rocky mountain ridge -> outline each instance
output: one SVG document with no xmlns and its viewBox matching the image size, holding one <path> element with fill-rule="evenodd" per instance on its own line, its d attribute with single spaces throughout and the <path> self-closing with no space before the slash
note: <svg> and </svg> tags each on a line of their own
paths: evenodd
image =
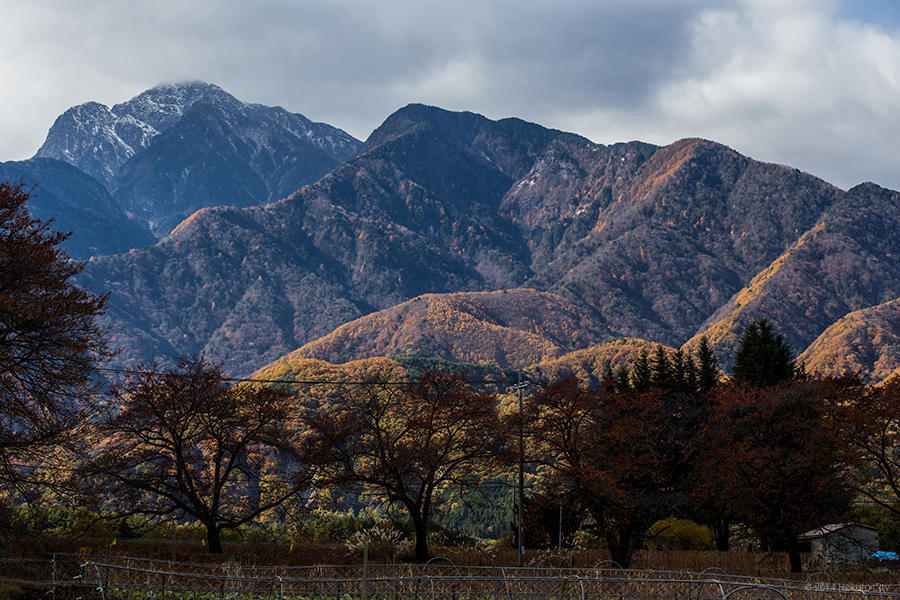
<svg viewBox="0 0 900 600">
<path fill-rule="evenodd" d="M 117 104 L 111 108 L 97 102 L 89 102 L 72 107 L 59 116 L 51 127 L 44 142 L 35 154 L 35 158 L 52 158 L 70 163 L 109 187 L 122 164 L 141 150 L 147 147 L 152 139 L 176 123 L 192 104 L 204 98 L 213 103 L 229 102 L 232 98 L 217 86 L 200 82 L 189 82 L 181 84 L 161 85 L 146 91 L 128 101 Z"/>
<path fill-rule="evenodd" d="M 556 360 L 582 346 L 586 354 L 551 369 L 596 370 L 597 345 L 616 339 L 645 340 L 626 344 L 630 352 L 646 343 L 692 348 L 702 333 L 714 340 L 726 368 L 741 327 L 765 315 L 799 352 L 846 315 L 854 324 L 871 318 L 890 328 L 881 311 L 867 310 L 900 297 L 897 263 L 898 194 L 870 184 L 843 191 L 797 169 L 755 161 L 713 141 L 687 138 L 662 147 L 639 142 L 606 145 L 514 118 L 497 120 L 413 103 L 391 114 L 363 144 L 338 129 L 278 108 L 242 102 L 211 83 L 191 82 L 158 86 L 111 107 L 89 102 L 60 115 L 34 160 L 0 164 L 0 176 L 38 183 L 35 213 L 75 232 L 68 244 L 73 256 L 93 257 L 81 281 L 111 298 L 106 324 L 125 365 L 201 352 L 223 361 L 232 373 L 245 374 L 292 351 L 333 361 L 387 354 L 425 353 L 451 360 L 485 360 L 509 368 Z"/>
<path fill-rule="evenodd" d="M 900 240 L 895 232 L 900 230 L 900 194 L 867 182 L 848 190 L 840 199 L 825 211 L 820 219 L 780 256 L 758 274 L 740 291 L 709 317 L 689 346 L 693 345 L 701 335 L 706 335 L 725 357 L 724 366 L 730 366 L 729 358 L 746 323 L 768 316 L 783 333 L 798 354 L 827 328 L 847 314 L 900 297 Z"/>
</svg>

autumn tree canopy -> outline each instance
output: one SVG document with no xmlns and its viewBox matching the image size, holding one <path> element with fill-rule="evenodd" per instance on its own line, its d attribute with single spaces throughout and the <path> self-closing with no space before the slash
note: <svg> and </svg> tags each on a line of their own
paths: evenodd
<svg viewBox="0 0 900 600">
<path fill-rule="evenodd" d="M 532 453 L 547 474 L 547 486 L 577 498 L 593 519 L 598 534 L 605 538 L 613 559 L 626 566 L 633 550 L 637 548 L 645 531 L 654 521 L 665 516 L 671 507 L 672 491 L 666 468 L 672 421 L 667 418 L 662 394 L 607 393 L 582 387 L 574 377 L 555 381 L 531 397 L 526 415 L 532 435 Z"/>
<path fill-rule="evenodd" d="M 0 182 L 0 480 L 10 483 L 22 482 L 28 464 L 45 451 L 54 448 L 83 420 L 92 390 L 92 380 L 98 360 L 108 356 L 103 334 L 94 319 L 103 312 L 105 300 L 74 284 L 72 280 L 85 267 L 82 262 L 71 259 L 60 246 L 69 235 L 52 231 L 51 224 L 31 217 L 26 204 L 31 194 L 21 186 Z"/>
<path fill-rule="evenodd" d="M 301 431 L 291 430 L 293 409 L 290 394 L 273 386 L 230 385 L 219 368 L 201 359 L 182 360 L 177 368 L 168 370 L 147 369 L 129 377 L 127 382 L 113 390 L 116 407 L 96 428 L 96 452 L 81 468 L 88 482 L 110 482 L 115 493 L 103 496 L 106 508 L 121 516 L 139 514 L 152 517 L 181 519 L 189 516 L 205 525 L 209 552 L 222 552 L 220 534 L 223 529 L 237 528 L 292 498 L 301 503 L 312 484 L 318 464 L 312 457 L 314 444 L 303 443 Z"/>
<path fill-rule="evenodd" d="M 766 548 L 790 553 L 792 571 L 801 569 L 797 536 L 804 531 L 845 515 L 852 498 L 844 465 L 844 443 L 836 420 L 831 417 L 837 407 L 853 394 L 854 386 L 846 381 L 809 379 L 760 388 L 749 385 L 735 385 L 718 388 L 714 395 L 712 410 L 706 432 L 702 439 L 698 484 L 695 495 L 717 503 L 730 519 L 749 525 Z"/>
<path fill-rule="evenodd" d="M 893 513 L 900 515 L 900 416 L 900 375 L 895 375 L 883 384 L 869 388 L 842 406 L 843 435 L 850 447 L 852 467 L 850 471 L 854 488 L 871 501 Z"/>
<path fill-rule="evenodd" d="M 340 468 L 339 481 L 359 483 L 385 496 L 388 502 L 401 505 L 409 515 L 415 531 L 415 554 L 419 561 L 428 558 L 428 528 L 435 509 L 436 494 L 449 486 L 467 486 L 477 483 L 477 474 L 494 456 L 498 446 L 498 421 L 495 399 L 492 395 L 477 393 L 458 375 L 426 371 L 415 383 L 398 385 L 372 380 L 368 384 L 350 388 L 323 410 L 316 428 L 325 437 L 334 440 L 333 449 L 337 452 Z"/>
</svg>

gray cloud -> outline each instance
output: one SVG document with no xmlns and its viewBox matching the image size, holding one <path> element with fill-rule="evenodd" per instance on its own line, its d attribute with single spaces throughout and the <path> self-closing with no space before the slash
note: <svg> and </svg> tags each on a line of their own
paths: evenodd
<svg viewBox="0 0 900 600">
<path fill-rule="evenodd" d="M 17 90 L 0 98 L 0 160 L 22 158 L 34 152 L 54 117 L 73 104 L 94 99 L 112 105 L 157 83 L 197 78 L 216 83 L 243 100 L 279 105 L 344 128 L 362 139 L 394 109 L 412 101 L 480 112 L 492 117 L 515 116 L 574 131 L 603 143 L 639 138 L 663 144 L 692 134 L 715 139 L 760 159 L 793 164 L 846 187 L 865 178 L 900 188 L 895 146 L 900 78 L 900 41 L 895 31 L 849 19 L 845 4 L 807 0 L 777 1 L 664 0 L 531 2 L 520 0 L 462 0 L 457 2 L 345 0 L 294 1 L 164 0 L 131 3 L 90 0 L 78 3 L 50 0 L 28 3 L 0 0 L 4 15 L 0 33 L 6 41 L 0 76 Z"/>
</svg>

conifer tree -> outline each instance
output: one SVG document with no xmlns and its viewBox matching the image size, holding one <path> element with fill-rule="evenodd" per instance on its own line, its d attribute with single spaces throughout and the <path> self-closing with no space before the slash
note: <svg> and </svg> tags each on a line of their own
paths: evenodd
<svg viewBox="0 0 900 600">
<path fill-rule="evenodd" d="M 696 393 L 700 391 L 699 378 L 698 369 L 694 360 L 690 355 L 685 356 L 684 369 L 685 388 L 692 393 Z"/>
<path fill-rule="evenodd" d="M 718 384 L 719 376 L 719 365 L 718 360 L 712 349 L 706 336 L 702 336 L 700 340 L 697 355 L 699 363 L 697 367 L 698 388 L 701 393 L 706 393 Z"/>
<path fill-rule="evenodd" d="M 766 319 L 750 323 L 745 329 L 736 352 L 732 378 L 738 383 L 747 383 L 762 387 L 773 385 L 796 378 L 797 370 L 791 348 L 784 340 L 781 334 L 776 335 Z"/>
<path fill-rule="evenodd" d="M 635 392 L 641 393 L 649 391 L 652 385 L 652 374 L 648 355 L 646 350 L 642 349 L 637 359 L 634 364 L 631 375 L 631 386 Z"/>
<path fill-rule="evenodd" d="M 629 380 L 629 373 L 627 368 L 623 363 L 617 367 L 615 374 L 616 386 L 616 391 L 619 393 L 627 393 L 631 391 L 631 386 Z"/>
<path fill-rule="evenodd" d="M 615 376 L 612 369 L 610 360 L 606 360 L 604 363 L 604 367 L 602 373 L 602 381 L 605 387 L 609 388 L 609 389 L 614 392 L 616 383 Z"/>
<path fill-rule="evenodd" d="M 672 371 L 670 363 L 665 351 L 661 345 L 657 345 L 652 367 L 651 384 L 654 389 L 667 390 L 672 389 Z"/>
<path fill-rule="evenodd" d="M 686 379 L 685 360 L 683 351 L 679 347 L 672 355 L 670 363 L 671 367 L 671 388 L 678 391 L 685 391 L 688 389 Z"/>
</svg>

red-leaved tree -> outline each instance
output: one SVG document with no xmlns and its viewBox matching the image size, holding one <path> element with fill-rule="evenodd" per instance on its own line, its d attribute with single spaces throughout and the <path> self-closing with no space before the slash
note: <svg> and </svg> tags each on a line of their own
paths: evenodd
<svg viewBox="0 0 900 600">
<path fill-rule="evenodd" d="M 613 560 L 624 566 L 628 565 L 632 552 L 637 548 L 650 524 L 667 515 L 672 501 L 671 473 L 667 472 L 667 430 L 672 422 L 666 418 L 664 401 L 660 394 L 609 394 L 581 387 L 573 377 L 556 381 L 532 396 L 525 416 L 531 432 L 532 451 L 549 477 L 547 484 L 576 497 L 592 517 L 599 535 L 605 538 Z"/>
<path fill-rule="evenodd" d="M 792 571 L 799 571 L 801 567 L 797 538 L 799 534 L 845 515 L 852 497 L 844 463 L 844 446 L 838 422 L 832 417 L 836 409 L 856 389 L 848 380 L 810 379 L 765 387 L 735 385 L 719 388 L 714 394 L 709 424 L 702 439 L 696 495 L 699 500 L 716 505 L 733 520 L 750 526 L 767 549 L 789 552 Z"/>
<path fill-rule="evenodd" d="M 182 360 L 177 368 L 165 370 L 148 369 L 130 376 L 128 381 L 112 390 L 115 404 L 109 415 L 93 427 L 93 446 L 80 471 L 85 483 L 103 491 L 97 497 L 101 507 L 121 517 L 138 514 L 152 518 L 199 521 L 206 529 L 209 552 L 222 553 L 221 531 L 241 526 L 289 500 L 302 504 L 309 494 L 320 463 L 314 457 L 317 443 L 304 443 L 305 431 L 291 428 L 296 408 L 290 395 L 278 387 L 243 384 L 231 385 L 218 367 L 200 359 Z"/>
<path fill-rule="evenodd" d="M 900 515 L 900 375 L 896 375 L 880 385 L 870 387 L 842 406 L 842 418 L 844 429 L 844 437 L 850 448 L 852 468 L 850 474 L 853 487 L 870 500 L 895 514 Z"/>
<path fill-rule="evenodd" d="M 31 466 L 56 448 L 85 420 L 90 402 L 97 362 L 109 356 L 102 332 L 94 319 L 103 312 L 105 300 L 74 284 L 72 279 L 84 269 L 84 263 L 70 258 L 60 245 L 69 235 L 52 231 L 51 224 L 31 217 L 26 205 L 30 195 L 22 186 L 0 183 L 0 483 L 17 484 L 28 478 Z"/>
</svg>

